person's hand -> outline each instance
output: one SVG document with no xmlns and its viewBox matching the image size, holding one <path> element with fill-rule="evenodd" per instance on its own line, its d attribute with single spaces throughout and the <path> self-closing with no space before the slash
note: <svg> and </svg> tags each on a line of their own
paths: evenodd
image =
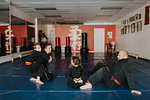
<svg viewBox="0 0 150 100">
<path fill-rule="evenodd" d="M 78 83 L 78 79 L 76 78 L 75 78 L 72 80 L 76 83 Z"/>
<path fill-rule="evenodd" d="M 143 94 L 139 91 L 135 90 L 131 90 L 131 93 L 135 93 L 139 95 Z"/>
<path fill-rule="evenodd" d="M 83 80 L 81 79 L 76 82 L 78 83 L 83 83 Z"/>
<path fill-rule="evenodd" d="M 52 58 L 51 55 L 48 61 L 49 62 L 53 61 L 52 60 Z"/>
</svg>

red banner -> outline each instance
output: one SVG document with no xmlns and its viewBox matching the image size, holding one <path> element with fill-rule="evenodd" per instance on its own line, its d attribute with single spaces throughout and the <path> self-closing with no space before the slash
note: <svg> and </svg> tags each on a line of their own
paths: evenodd
<svg viewBox="0 0 150 100">
<path fill-rule="evenodd" d="M 148 25 L 149 23 L 149 6 L 146 6 L 145 9 L 145 21 L 144 25 Z"/>
</svg>

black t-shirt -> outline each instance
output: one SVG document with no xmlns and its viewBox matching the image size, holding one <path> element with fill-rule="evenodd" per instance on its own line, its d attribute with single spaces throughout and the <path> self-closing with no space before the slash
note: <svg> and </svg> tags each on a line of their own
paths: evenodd
<svg viewBox="0 0 150 100">
<path fill-rule="evenodd" d="M 71 67 L 67 69 L 66 75 L 67 81 L 72 83 L 74 78 L 80 78 L 81 77 L 84 83 L 86 82 L 89 76 L 89 72 L 86 68 L 82 68 L 81 66 L 76 67 L 72 66 Z"/>
</svg>

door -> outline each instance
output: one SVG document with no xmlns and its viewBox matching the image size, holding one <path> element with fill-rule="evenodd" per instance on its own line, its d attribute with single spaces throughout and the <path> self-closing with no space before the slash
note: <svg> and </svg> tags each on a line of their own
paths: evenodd
<svg viewBox="0 0 150 100">
<path fill-rule="evenodd" d="M 104 52 L 104 45 L 105 37 L 105 33 L 104 35 L 105 31 L 104 28 L 95 28 L 94 31 L 94 52 Z"/>
</svg>

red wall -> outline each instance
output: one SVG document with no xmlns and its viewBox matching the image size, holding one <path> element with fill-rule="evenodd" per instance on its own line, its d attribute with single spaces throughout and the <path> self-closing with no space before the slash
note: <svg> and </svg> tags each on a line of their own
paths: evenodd
<svg viewBox="0 0 150 100">
<path fill-rule="evenodd" d="M 0 26 L 0 33 L 4 34 L 6 29 L 7 29 L 8 26 Z"/>
<path fill-rule="evenodd" d="M 22 37 L 27 38 L 27 27 L 24 25 L 12 25 L 11 27 L 12 33 L 14 36 L 15 38 L 16 36 L 16 43 L 17 41 L 16 45 L 19 46 L 21 45 L 21 39 Z M 0 26 L 0 33 L 1 33 L 5 34 L 5 30 L 7 30 L 7 26 Z"/>
<path fill-rule="evenodd" d="M 15 38 L 16 36 L 16 46 L 21 46 L 21 38 L 26 38 L 27 40 L 27 29 L 26 25 L 13 25 L 11 26 L 12 30 L 12 35 L 13 33 Z"/>
<path fill-rule="evenodd" d="M 87 37 L 88 42 L 87 43 L 89 50 L 89 51 L 93 51 L 94 49 L 94 28 L 104 28 L 105 30 L 105 46 L 107 41 L 108 42 L 115 41 L 116 43 L 116 38 L 115 34 L 116 36 L 116 30 L 115 32 L 116 28 L 116 25 L 76 25 L 80 27 L 77 29 L 81 29 L 82 31 L 82 33 L 87 33 L 88 37 L 87 35 L 88 39 Z M 71 26 L 76 26 L 74 25 L 55 25 L 55 37 L 60 37 L 61 39 L 61 45 L 66 45 L 66 37 L 68 37 L 68 34 L 72 33 L 68 30 L 71 30 Z M 108 39 L 107 36 L 107 32 L 111 32 L 110 31 L 112 32 L 112 39 Z M 81 36 L 80 36 L 81 38 L 83 37 Z M 79 40 L 82 41 L 82 40 L 83 39 Z"/>
<path fill-rule="evenodd" d="M 26 38 L 27 40 L 27 25 L 11 25 L 12 34 L 15 35 L 12 37 L 16 37 L 16 46 L 21 46 L 21 38 Z M 6 34 L 5 33 L 5 29 L 6 31 L 8 26 L 0 26 L 0 33 Z"/>
</svg>

